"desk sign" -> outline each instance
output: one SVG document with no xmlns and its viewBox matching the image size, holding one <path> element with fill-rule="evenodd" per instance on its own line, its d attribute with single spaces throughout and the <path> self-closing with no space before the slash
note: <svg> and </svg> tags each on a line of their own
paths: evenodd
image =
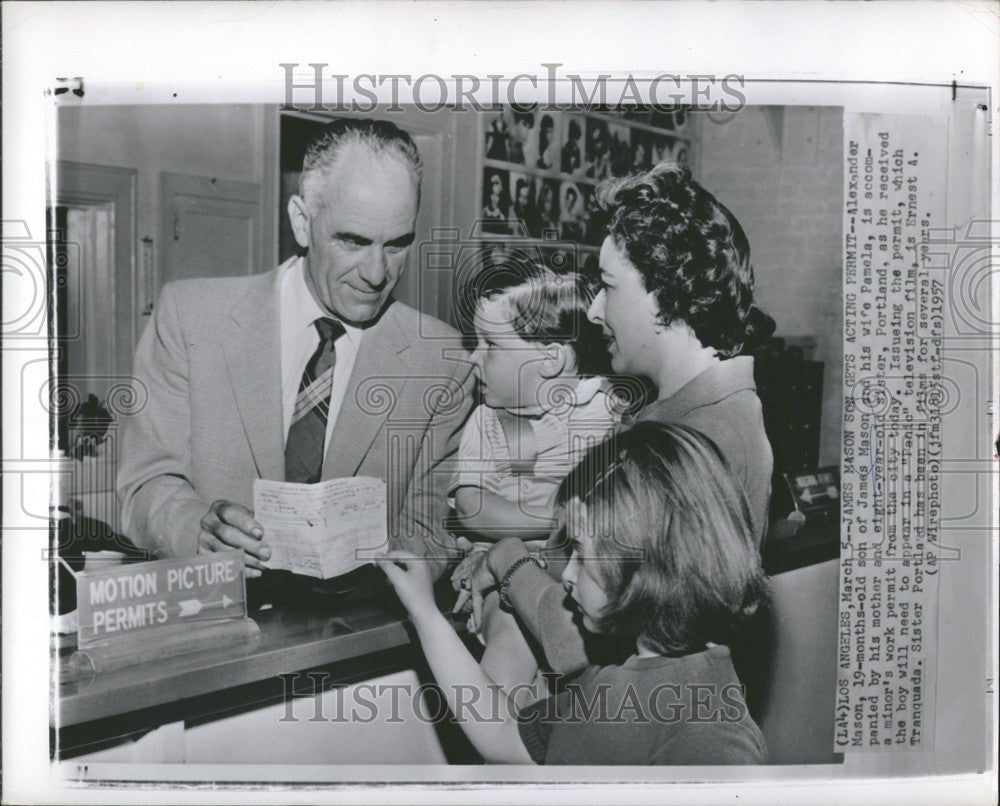
<svg viewBox="0 0 1000 806">
<path fill-rule="evenodd" d="M 839 476 L 838 469 L 833 466 L 821 468 L 811 473 L 789 474 L 784 474 L 787 483 L 796 502 L 796 509 L 803 511 L 825 507 L 834 506 L 839 510 Z"/>
<path fill-rule="evenodd" d="M 97 641 L 141 633 L 162 626 L 246 617 L 246 600 L 244 574 L 244 556 L 241 550 L 230 550 L 196 557 L 120 565 L 97 571 L 83 571 L 77 576 L 78 632 L 78 647 L 82 648 Z"/>
</svg>

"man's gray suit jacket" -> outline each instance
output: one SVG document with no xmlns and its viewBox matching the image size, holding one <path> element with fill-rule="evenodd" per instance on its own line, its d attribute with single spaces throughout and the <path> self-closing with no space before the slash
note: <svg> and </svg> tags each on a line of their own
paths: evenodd
<svg viewBox="0 0 1000 806">
<path fill-rule="evenodd" d="M 124 531 L 134 542 L 159 557 L 195 555 L 201 519 L 215 500 L 229 500 L 253 509 L 253 479 L 285 479 L 278 294 L 279 269 L 257 276 L 180 281 L 165 286 L 135 353 L 135 374 L 146 387 L 148 404 L 124 422 L 119 457 L 118 486 Z M 375 323 L 366 328 L 324 461 L 322 479 L 373 475 L 387 482 L 390 546 L 427 556 L 437 577 L 452 555 L 453 540 L 444 527 L 447 512 L 446 493 L 462 427 L 471 408 L 474 377 L 457 331 L 398 302 L 392 302 Z"/>
</svg>

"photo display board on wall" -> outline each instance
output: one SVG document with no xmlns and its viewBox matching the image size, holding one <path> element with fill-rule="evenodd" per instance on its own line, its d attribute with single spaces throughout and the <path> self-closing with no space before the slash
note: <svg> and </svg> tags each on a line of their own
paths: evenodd
<svg viewBox="0 0 1000 806">
<path fill-rule="evenodd" d="M 482 239 L 499 243 L 511 239 L 553 249 L 559 243 L 581 246 L 583 254 L 596 253 L 603 239 L 603 229 L 593 224 L 596 186 L 606 178 L 644 171 L 661 162 L 689 163 L 695 139 L 693 118 L 686 108 L 661 112 L 638 106 L 549 111 L 545 106 L 518 105 L 483 114 L 482 131 L 482 166 L 478 217 Z"/>
</svg>

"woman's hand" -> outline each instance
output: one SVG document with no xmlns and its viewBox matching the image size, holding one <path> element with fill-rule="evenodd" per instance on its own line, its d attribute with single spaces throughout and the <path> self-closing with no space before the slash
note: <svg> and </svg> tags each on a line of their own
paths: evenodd
<svg viewBox="0 0 1000 806">
<path fill-rule="evenodd" d="M 471 627 L 473 631 L 478 631 L 482 625 L 482 619 L 483 599 L 489 591 L 496 587 L 496 581 L 487 564 L 487 551 L 479 550 L 466 557 L 461 567 L 466 567 L 465 573 L 458 580 L 459 594 L 452 612 L 457 613 L 468 609 L 471 603 L 472 616 Z"/>
<path fill-rule="evenodd" d="M 393 586 L 400 600 L 406 608 L 411 618 L 415 622 L 432 614 L 437 615 L 438 611 L 433 592 L 433 578 L 427 560 L 409 552 L 398 550 L 379 555 L 376 559 L 376 563 L 383 571 Z"/>
<path fill-rule="evenodd" d="M 475 567 L 479 555 L 485 553 L 486 549 L 479 548 L 465 537 L 459 537 L 456 542 L 456 547 L 465 554 L 462 560 L 452 573 L 451 580 L 454 590 L 458 591 L 463 588 L 462 584 L 462 580 L 469 576 Z"/>
<path fill-rule="evenodd" d="M 469 608 L 471 603 L 472 617 L 472 629 L 477 632 L 482 626 L 483 600 L 487 594 L 498 586 L 506 571 L 516 560 L 529 553 L 523 542 L 515 538 L 507 538 L 493 545 L 487 552 L 478 551 L 466 558 L 460 567 L 467 568 L 463 576 L 459 576 L 457 570 L 453 577 L 453 583 L 456 579 L 461 590 L 453 610 L 454 614 Z"/>
</svg>

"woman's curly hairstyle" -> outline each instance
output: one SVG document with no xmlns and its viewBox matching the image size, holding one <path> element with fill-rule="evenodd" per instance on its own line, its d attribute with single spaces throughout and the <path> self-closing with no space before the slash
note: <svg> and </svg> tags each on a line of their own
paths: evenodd
<svg viewBox="0 0 1000 806">
<path fill-rule="evenodd" d="M 754 277 L 746 235 L 736 218 L 714 196 L 692 179 L 688 168 L 664 162 L 645 173 L 607 181 L 598 188 L 597 201 L 606 219 L 609 234 L 642 276 L 646 289 L 654 293 L 664 325 L 677 320 L 688 324 L 703 345 L 714 348 L 722 359 L 737 355 L 749 339 L 748 319 L 753 299 Z"/>
</svg>

